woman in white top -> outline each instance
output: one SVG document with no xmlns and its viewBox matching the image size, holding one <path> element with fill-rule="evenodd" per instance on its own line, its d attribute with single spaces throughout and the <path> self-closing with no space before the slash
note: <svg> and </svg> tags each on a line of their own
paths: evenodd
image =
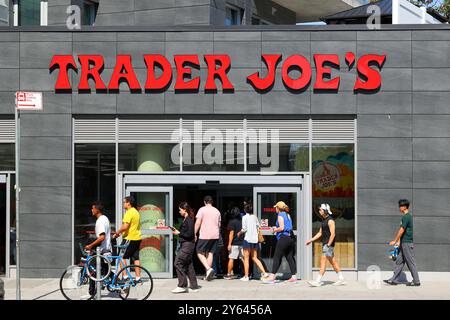
<svg viewBox="0 0 450 320">
<path fill-rule="evenodd" d="M 244 208 L 245 215 L 242 219 L 242 230 L 238 233 L 238 237 L 245 233 L 243 244 L 244 258 L 244 276 L 239 280 L 245 281 L 249 281 L 249 264 L 250 256 L 260 271 L 263 279 L 268 276 L 261 262 L 257 256 L 257 251 L 259 247 L 258 236 L 258 231 L 260 224 L 257 218 L 253 213 L 253 209 L 251 204 L 246 204 Z"/>
</svg>

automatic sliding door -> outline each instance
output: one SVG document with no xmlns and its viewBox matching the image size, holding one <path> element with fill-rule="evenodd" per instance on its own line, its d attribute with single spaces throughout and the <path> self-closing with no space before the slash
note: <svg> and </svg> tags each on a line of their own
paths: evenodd
<svg viewBox="0 0 450 320">
<path fill-rule="evenodd" d="M 172 225 L 172 211 L 173 187 L 147 187 L 130 186 L 126 188 L 126 196 L 132 196 L 136 199 L 141 217 L 142 241 L 140 253 L 140 263 L 151 272 L 152 276 L 159 278 L 172 278 L 173 270 L 173 251 L 172 240 L 173 238 L 172 231 L 167 227 Z"/>
<path fill-rule="evenodd" d="M 273 206 L 279 201 L 284 201 L 289 208 L 289 213 L 292 219 L 294 232 L 297 236 L 296 260 L 297 266 L 297 273 L 302 279 L 304 269 L 302 263 L 304 263 L 303 255 L 303 251 L 300 247 L 302 244 L 300 235 L 303 231 L 304 227 L 300 221 L 302 221 L 301 210 L 303 207 L 300 187 L 254 187 L 254 197 L 256 204 L 254 210 L 262 224 L 265 224 L 269 227 L 275 226 L 277 218 L 277 214 Z M 265 238 L 265 242 L 261 247 L 261 257 L 263 262 L 270 272 L 272 271 L 272 266 L 274 253 L 277 241 L 275 236 L 269 230 L 262 228 L 262 232 Z M 283 258 L 281 266 L 277 273 L 283 273 L 283 277 L 290 275 L 290 270 L 285 258 Z"/>
</svg>

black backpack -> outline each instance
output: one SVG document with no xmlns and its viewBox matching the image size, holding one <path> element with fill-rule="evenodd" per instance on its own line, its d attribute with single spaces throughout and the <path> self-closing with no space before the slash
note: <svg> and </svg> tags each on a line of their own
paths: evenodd
<svg viewBox="0 0 450 320">
<path fill-rule="evenodd" d="M 289 229 L 289 235 L 291 239 L 295 242 L 296 242 L 297 238 L 297 237 L 294 232 L 292 228 L 290 231 Z M 291 222 L 292 225 L 292 220 L 289 214 L 287 214 L 288 218 Z"/>
</svg>

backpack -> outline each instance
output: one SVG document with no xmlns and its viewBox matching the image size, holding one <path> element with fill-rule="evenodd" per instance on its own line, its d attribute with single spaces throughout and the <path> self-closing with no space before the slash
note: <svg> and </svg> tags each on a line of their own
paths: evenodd
<svg viewBox="0 0 450 320">
<path fill-rule="evenodd" d="M 296 242 L 297 238 L 297 237 L 294 232 L 293 229 L 293 225 L 292 227 L 289 231 L 289 235 L 291 239 L 295 242 Z M 287 214 L 288 219 L 291 221 L 291 226 L 292 224 L 292 220 L 289 214 Z"/>
</svg>

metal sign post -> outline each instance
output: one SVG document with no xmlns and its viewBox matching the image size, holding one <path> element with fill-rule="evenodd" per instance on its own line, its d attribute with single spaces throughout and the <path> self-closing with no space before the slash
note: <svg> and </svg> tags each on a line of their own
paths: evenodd
<svg viewBox="0 0 450 320">
<path fill-rule="evenodd" d="M 96 287 L 96 300 L 101 300 L 101 281 L 100 283 L 101 275 L 101 268 L 100 247 L 97 247 L 96 250 L 96 280 L 97 278 Z"/>
<path fill-rule="evenodd" d="M 19 215 L 20 217 L 19 210 L 20 192 L 19 175 L 20 143 L 20 126 L 19 109 L 15 108 L 16 141 L 15 146 L 15 159 L 16 181 L 15 189 L 16 201 L 16 300 L 21 300 L 20 274 L 20 230 L 19 228 L 20 224 Z"/>
<path fill-rule="evenodd" d="M 20 176 L 19 172 L 20 150 L 20 110 L 43 110 L 42 93 L 38 92 L 16 92 L 15 99 L 16 104 L 15 113 L 16 138 L 15 145 L 15 160 L 16 182 L 15 188 L 16 202 L 16 300 L 21 300 L 20 271 L 20 218 L 19 220 L 20 214 L 19 206 L 20 200 L 20 181 L 19 183 Z"/>
</svg>

